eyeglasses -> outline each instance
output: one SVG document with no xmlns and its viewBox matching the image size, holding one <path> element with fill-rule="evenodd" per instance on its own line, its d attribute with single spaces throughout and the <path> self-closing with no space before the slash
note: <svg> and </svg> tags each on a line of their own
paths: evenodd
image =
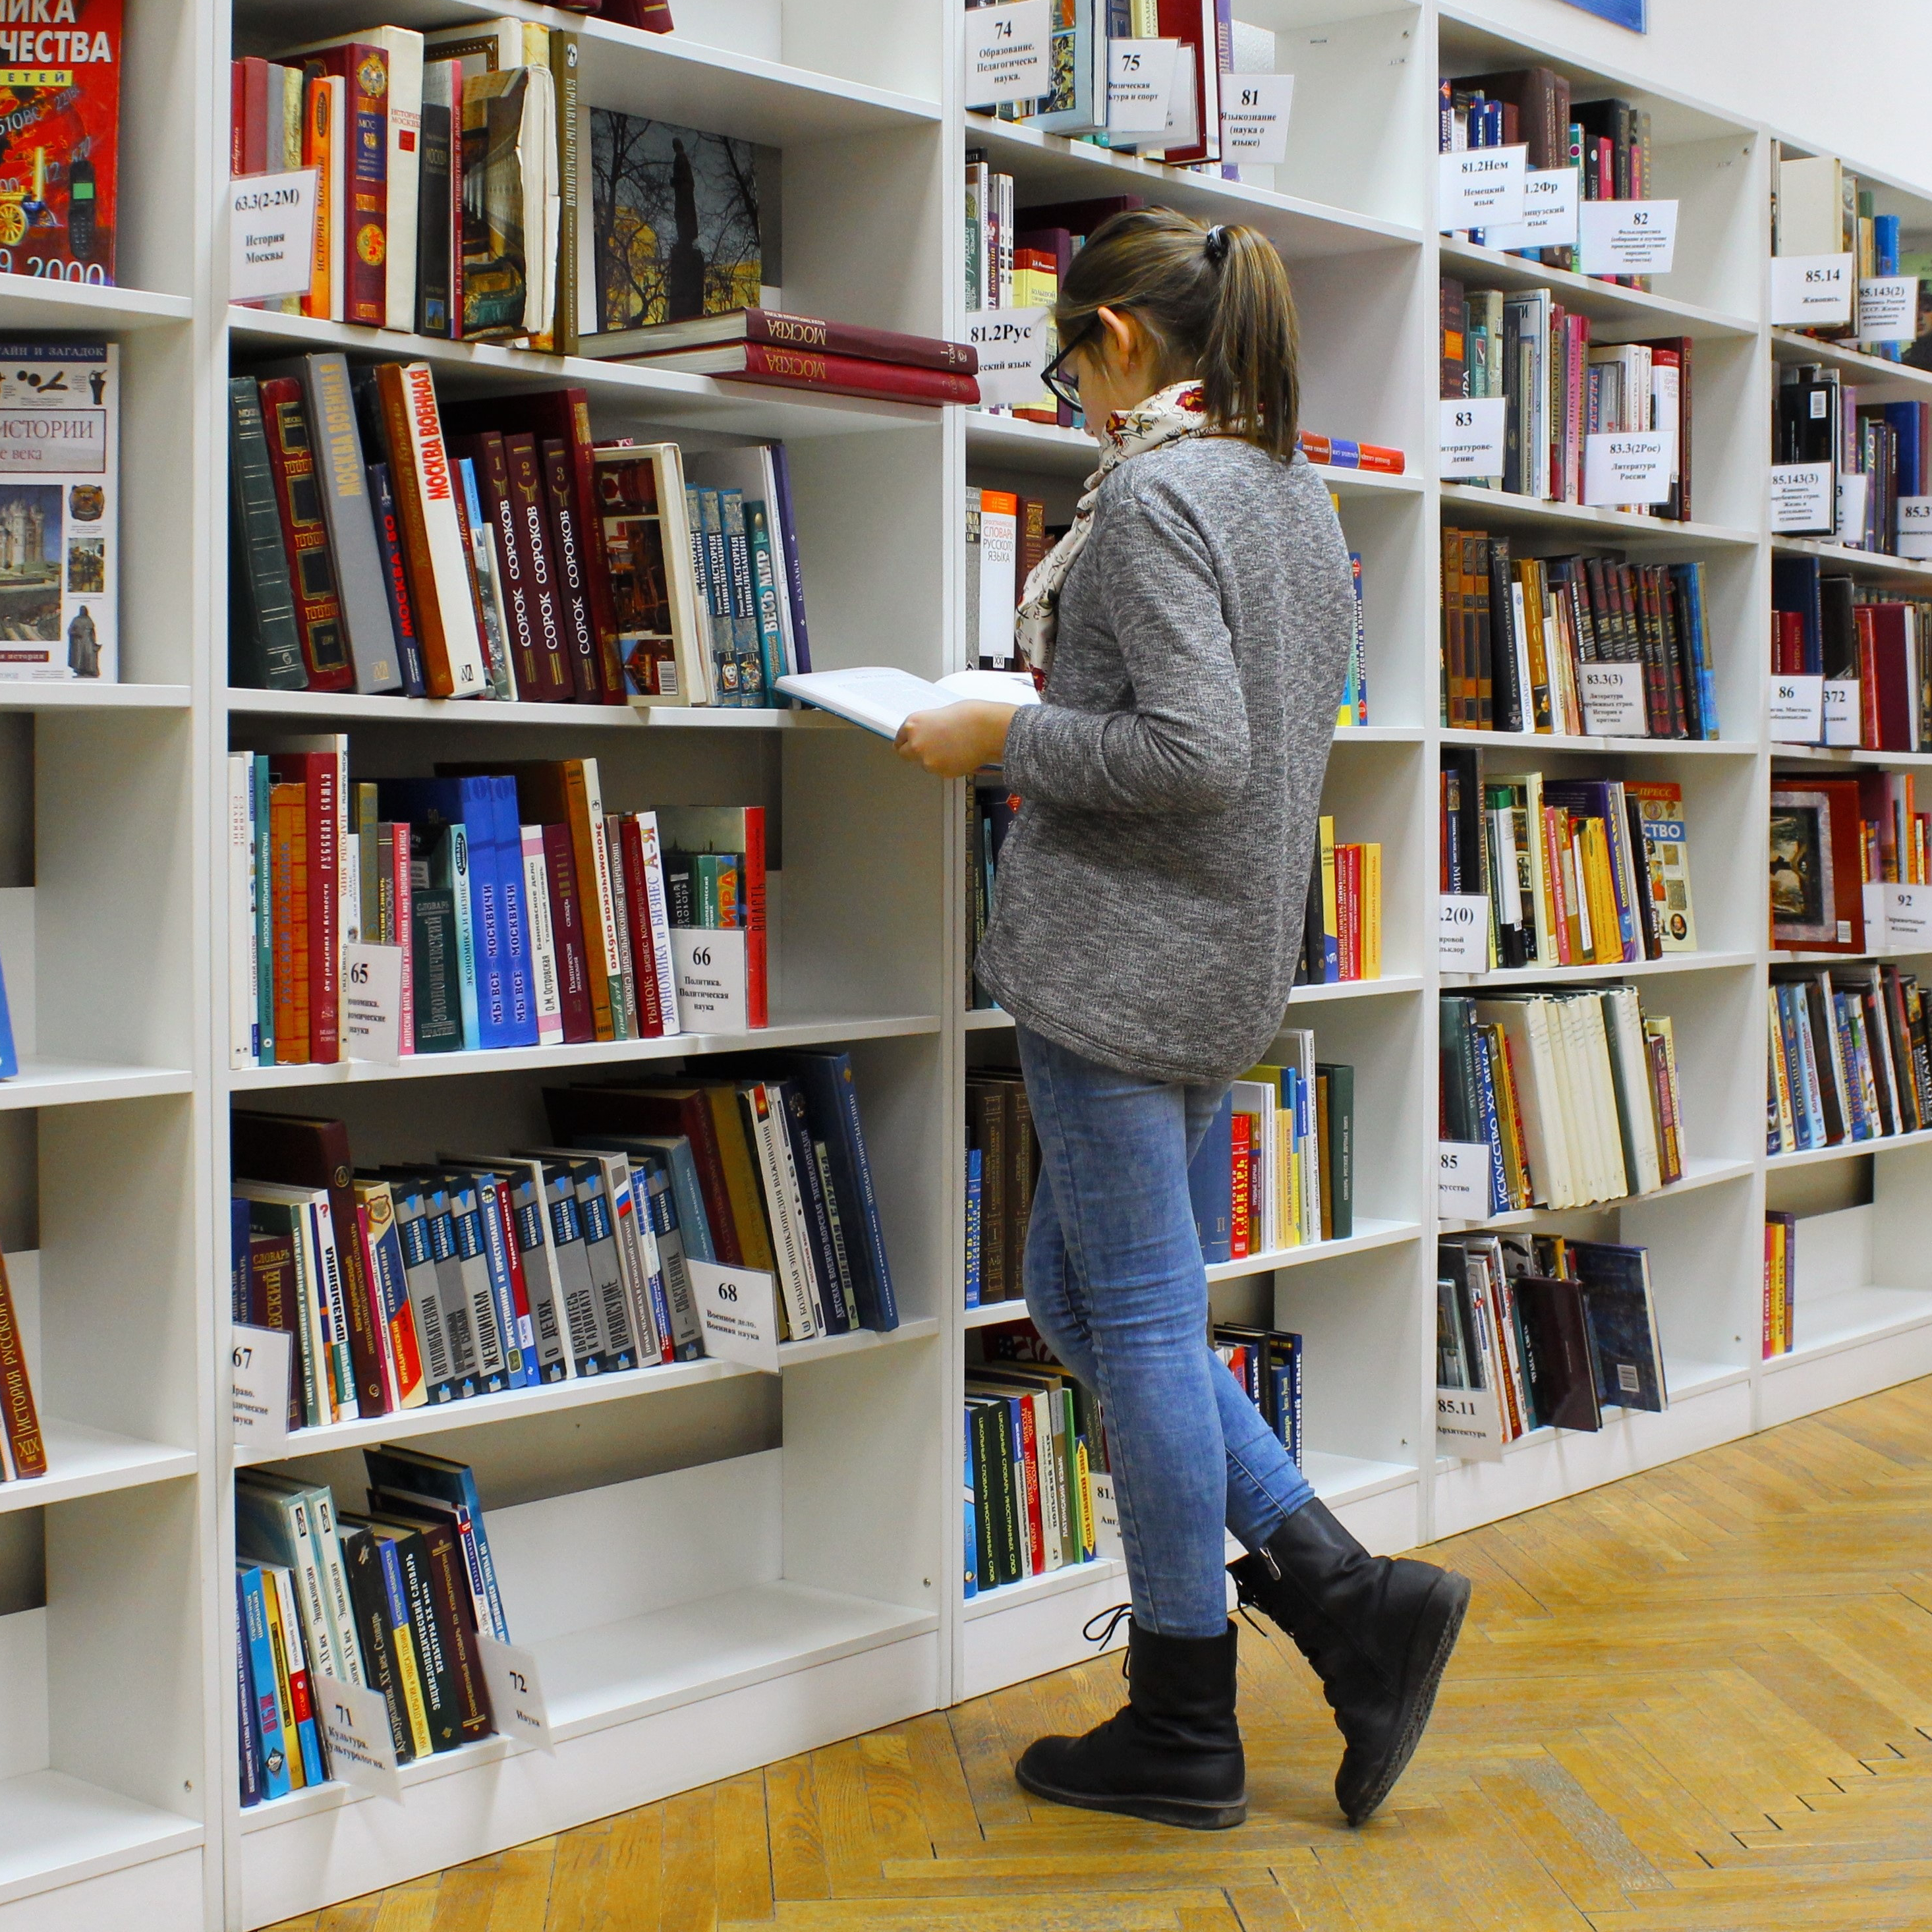
<svg viewBox="0 0 1932 1932">
<path fill-rule="evenodd" d="M 1072 339 L 1064 344 L 1042 374 L 1042 386 L 1057 400 L 1077 412 L 1082 408 L 1077 380 L 1066 372 L 1070 358 L 1084 345 L 1094 332 L 1090 323 L 1077 331 Z"/>
</svg>

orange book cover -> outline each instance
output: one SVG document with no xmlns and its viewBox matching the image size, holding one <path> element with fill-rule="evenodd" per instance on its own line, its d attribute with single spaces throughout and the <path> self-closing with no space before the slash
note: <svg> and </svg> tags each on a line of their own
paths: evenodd
<svg viewBox="0 0 1932 1932">
<path fill-rule="evenodd" d="M 0 29 L 0 271 L 98 286 L 115 286 L 118 212 L 117 170 L 123 0 L 65 0 L 29 7 L 16 2 Z"/>
</svg>

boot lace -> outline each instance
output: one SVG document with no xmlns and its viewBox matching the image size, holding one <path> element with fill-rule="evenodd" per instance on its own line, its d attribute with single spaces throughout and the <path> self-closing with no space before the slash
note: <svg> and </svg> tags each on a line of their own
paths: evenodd
<svg viewBox="0 0 1932 1932">
<path fill-rule="evenodd" d="M 1102 1651 L 1112 1640 L 1121 1622 L 1132 1616 L 1131 1603 L 1122 1603 L 1096 1613 L 1083 1624 L 1082 1637 Z M 1121 1674 L 1124 1680 L 1128 1678 L 1130 1652 L 1122 1652 Z M 1096 1634 L 1095 1625 L 1102 1625 Z"/>
</svg>

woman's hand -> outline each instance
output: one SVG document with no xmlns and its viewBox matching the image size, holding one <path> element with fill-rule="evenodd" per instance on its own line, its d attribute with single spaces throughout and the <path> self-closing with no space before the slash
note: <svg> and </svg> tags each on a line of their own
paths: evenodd
<svg viewBox="0 0 1932 1932">
<path fill-rule="evenodd" d="M 967 778 L 982 766 L 1001 762 L 1008 728 L 1018 707 L 981 700 L 963 700 L 911 716 L 901 727 L 894 742 L 900 756 L 944 778 Z"/>
</svg>

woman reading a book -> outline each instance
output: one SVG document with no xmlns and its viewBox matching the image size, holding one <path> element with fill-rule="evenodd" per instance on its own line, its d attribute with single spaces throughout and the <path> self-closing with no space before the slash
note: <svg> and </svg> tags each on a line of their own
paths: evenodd
<svg viewBox="0 0 1932 1932">
<path fill-rule="evenodd" d="M 1371 1558 L 1326 1510 L 1207 1341 L 1209 1294 L 1190 1192 L 1189 1165 L 1234 1078 L 1262 1057 L 1282 1022 L 1297 958 L 1324 776 L 1353 630 L 1349 560 L 1322 479 L 1296 450 L 1296 320 L 1283 265 L 1264 236 L 1153 209 L 1115 216 L 1095 231 L 1061 285 L 1051 387 L 1082 407 L 1102 451 L 1070 530 L 1028 580 L 1019 640 L 1046 682 L 1038 706 L 961 702 L 909 718 L 898 737 L 902 755 L 949 778 L 998 763 L 1024 803 L 1001 854 L 997 905 L 977 961 L 981 983 L 1012 1016 L 1042 1162 L 1024 1262 L 1028 1312 L 1061 1360 L 1101 1398 L 1131 1589 L 1127 1706 L 1084 1737 L 1039 1739 L 1016 1766 L 1023 1786 L 1048 1800 L 1204 1829 L 1236 1825 L 1245 1816 L 1244 1760 L 1235 1718 L 1236 1628 L 1227 1615 L 1223 1525 L 1250 1552 L 1232 1567 L 1238 1594 L 1285 1630 L 1318 1674 L 1346 1743 L 1335 1792 L 1351 1823 L 1366 1820 L 1390 1790 L 1418 1742 L 1468 1602 L 1466 1580 L 1420 1562 Z"/>
</svg>

